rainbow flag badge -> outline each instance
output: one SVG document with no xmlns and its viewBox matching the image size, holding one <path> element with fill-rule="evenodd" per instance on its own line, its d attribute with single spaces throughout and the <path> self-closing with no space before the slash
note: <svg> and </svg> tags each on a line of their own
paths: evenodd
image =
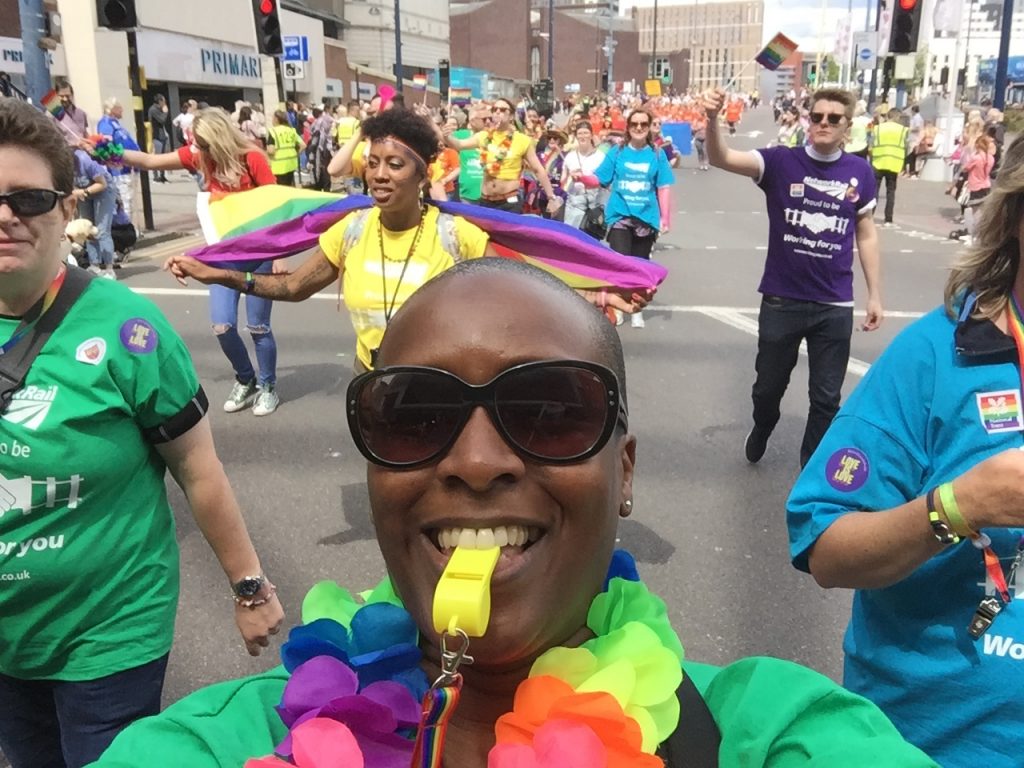
<svg viewBox="0 0 1024 768">
<path fill-rule="evenodd" d="M 976 395 L 980 419 L 983 427 L 989 434 L 1024 431 L 1024 420 L 1022 420 L 1021 397 L 1021 390 L 1013 389 L 991 392 L 980 393 Z"/>
<path fill-rule="evenodd" d="M 755 58 L 756 61 L 766 68 L 773 71 L 778 69 L 786 59 L 798 49 L 798 45 L 783 34 L 778 32 Z"/>
<path fill-rule="evenodd" d="M 60 120 L 64 115 L 64 109 L 60 100 L 55 90 L 51 88 L 43 97 L 40 102 L 43 109 L 51 114 L 55 119 Z"/>
</svg>

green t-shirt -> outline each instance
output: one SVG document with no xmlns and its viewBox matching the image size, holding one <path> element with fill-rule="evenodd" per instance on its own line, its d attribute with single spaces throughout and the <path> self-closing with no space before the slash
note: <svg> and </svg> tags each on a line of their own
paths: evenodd
<svg viewBox="0 0 1024 768">
<path fill-rule="evenodd" d="M 460 200 L 473 202 L 479 200 L 481 196 L 481 190 L 484 174 L 482 165 L 480 161 L 480 150 L 476 148 L 459 151 L 460 171 L 458 180 Z M 469 138 L 474 135 L 472 130 L 465 128 L 453 132 L 455 137 L 461 139 Z"/>
<path fill-rule="evenodd" d="M 141 431 L 167 424 L 174 416 L 190 414 L 200 385 L 187 348 L 153 303 L 112 282 L 94 278 L 44 346 L 0 422 L 0 640 L 0 673 L 24 679 L 90 680 L 137 666 L 167 653 L 172 641 L 179 580 L 178 549 L 164 482 L 165 464 Z M 19 321 L 0 317 L 0 343 L 11 338 Z"/>
<path fill-rule="evenodd" d="M 687 662 L 685 668 L 702 694 L 722 734 L 718 763 L 724 768 L 806 768 L 813 765 L 834 768 L 936 768 L 937 764 L 903 739 L 878 707 L 817 673 L 792 663 L 770 658 L 748 658 L 722 668 Z M 240 768 L 247 758 L 268 755 L 286 732 L 272 707 L 279 702 L 288 675 L 281 666 L 264 674 L 205 688 L 172 705 L 159 716 L 138 721 L 123 732 L 92 768 L 126 768 L 143 765 L 149 768 Z"/>
</svg>

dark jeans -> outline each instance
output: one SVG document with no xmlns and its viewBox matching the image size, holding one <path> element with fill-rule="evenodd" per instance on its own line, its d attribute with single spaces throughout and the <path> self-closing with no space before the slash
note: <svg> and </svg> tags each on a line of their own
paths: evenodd
<svg viewBox="0 0 1024 768">
<path fill-rule="evenodd" d="M 806 339 L 809 359 L 809 412 L 800 453 L 801 466 L 805 465 L 825 433 L 840 405 L 841 393 L 850 351 L 850 342 L 853 326 L 853 308 L 789 299 L 767 295 L 762 300 L 759 316 L 758 351 L 756 361 L 756 379 L 752 389 L 754 423 L 770 432 L 780 419 L 780 404 L 797 361 L 801 341 Z"/>
<path fill-rule="evenodd" d="M 295 181 L 294 172 L 290 172 L 285 174 L 275 175 L 276 183 L 281 186 L 295 187 Z"/>
<path fill-rule="evenodd" d="M 884 218 L 885 222 L 892 222 L 896 196 L 896 190 L 898 174 L 896 172 L 875 170 L 876 180 L 876 184 L 878 188 L 878 194 L 880 194 L 883 178 L 885 182 L 886 194 L 886 201 Z"/>
<path fill-rule="evenodd" d="M 619 253 L 649 260 L 652 248 L 657 239 L 658 232 L 654 231 L 649 235 L 642 237 L 637 236 L 632 228 L 613 228 L 608 231 L 607 240 L 610 247 L 615 251 Z"/>
<path fill-rule="evenodd" d="M 521 199 L 515 195 L 511 195 L 507 198 L 503 198 L 496 200 L 488 200 L 481 197 L 476 203 L 480 206 L 504 211 L 514 213 L 522 213 L 523 209 L 523 204 Z"/>
<path fill-rule="evenodd" d="M 166 655 L 144 665 L 95 680 L 77 682 L 21 680 L 0 674 L 0 747 L 13 768 L 79 768 L 98 759 L 119 732 L 137 719 L 158 714 L 168 656 Z"/>
</svg>

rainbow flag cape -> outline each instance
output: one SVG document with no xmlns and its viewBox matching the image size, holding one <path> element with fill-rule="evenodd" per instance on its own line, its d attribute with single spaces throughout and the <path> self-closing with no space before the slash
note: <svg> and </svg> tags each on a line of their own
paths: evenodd
<svg viewBox="0 0 1024 768">
<path fill-rule="evenodd" d="M 53 88 L 44 95 L 40 101 L 42 108 L 53 116 L 56 120 L 60 120 L 64 114 L 64 109 L 60 100 L 55 90 Z"/>
<path fill-rule="evenodd" d="M 348 214 L 372 206 L 371 198 L 360 195 L 341 197 L 336 194 L 272 185 L 210 199 L 208 221 L 219 241 L 188 253 L 202 262 L 237 268 L 244 262 L 255 262 L 288 257 L 317 246 L 320 235 Z M 580 289 L 615 288 L 625 290 L 643 290 L 658 287 L 667 275 L 667 270 L 657 263 L 620 254 L 579 230 L 559 222 L 460 203 L 436 203 L 441 211 L 463 217 L 488 233 L 492 245 L 501 256 L 530 263 L 558 277 L 572 287 Z"/>
<path fill-rule="evenodd" d="M 782 33 L 777 33 L 754 59 L 768 70 L 777 70 L 787 58 L 798 49 L 798 45 Z"/>
</svg>

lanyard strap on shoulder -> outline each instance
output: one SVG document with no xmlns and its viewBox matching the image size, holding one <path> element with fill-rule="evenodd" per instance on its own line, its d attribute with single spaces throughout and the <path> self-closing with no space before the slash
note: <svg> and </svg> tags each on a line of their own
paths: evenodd
<svg viewBox="0 0 1024 768">
<path fill-rule="evenodd" d="M 684 678 L 677 691 L 680 707 L 680 716 L 679 725 L 669 738 L 659 747 L 658 754 L 665 762 L 666 768 L 718 768 L 718 756 L 721 739 L 720 731 L 706 703 L 684 668 Z"/>
<path fill-rule="evenodd" d="M 31 366 L 41 350 L 61 321 L 88 285 L 93 276 L 85 270 L 74 267 L 68 267 L 66 276 L 58 294 L 50 308 L 39 319 L 29 334 L 8 353 L 0 357 L 0 415 L 5 411 L 13 396 L 22 386 Z"/>
</svg>

